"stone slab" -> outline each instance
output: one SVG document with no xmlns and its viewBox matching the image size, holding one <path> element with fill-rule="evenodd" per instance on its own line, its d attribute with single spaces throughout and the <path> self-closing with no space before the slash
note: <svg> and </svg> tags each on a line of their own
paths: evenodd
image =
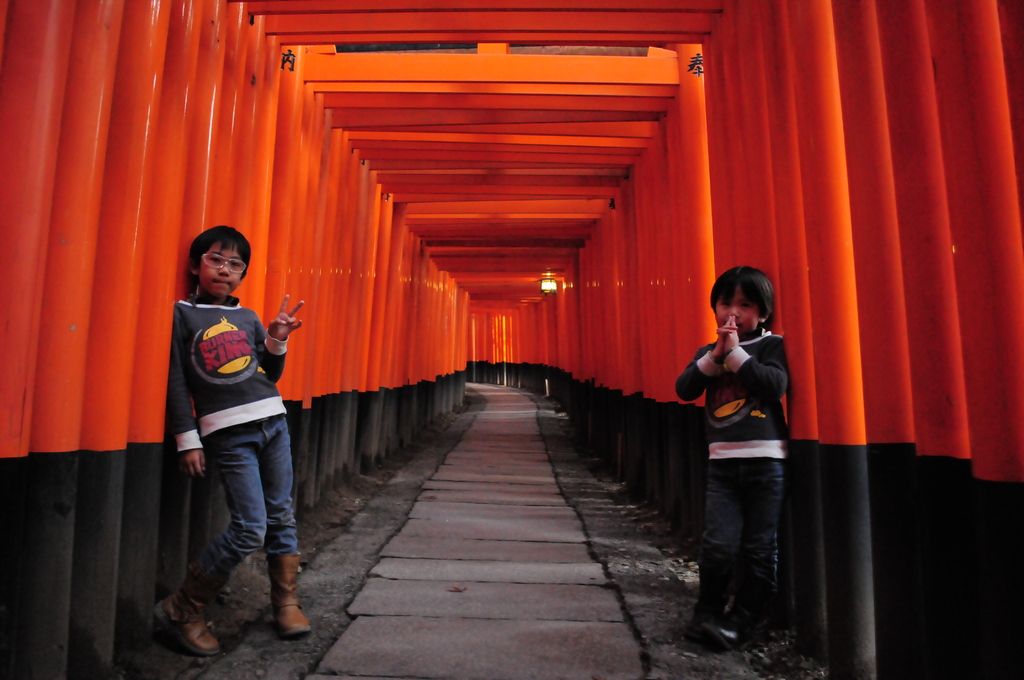
<svg viewBox="0 0 1024 680">
<path fill-rule="evenodd" d="M 446 457 L 445 464 L 450 465 L 487 465 L 541 467 L 551 468 L 550 460 L 546 457 L 529 457 L 525 454 L 491 454 L 487 455 L 468 455 L 454 456 L 450 455 Z"/>
<path fill-rule="evenodd" d="M 529 506 L 453 502 L 435 501 L 418 501 L 411 510 L 410 518 L 449 521 L 467 519 L 558 520 L 579 521 L 575 511 L 567 506 L 560 507 L 552 506 Z"/>
<path fill-rule="evenodd" d="M 627 624 L 604 622 L 568 622 L 422 618 L 418 617 L 361 617 L 354 621 L 321 662 L 318 672 L 364 676 L 439 678 L 466 680 L 595 680 L 634 680 L 643 676 L 638 646 Z"/>
<path fill-rule="evenodd" d="M 544 448 L 527 445 L 520 445 L 504 447 L 488 447 L 475 444 L 453 449 L 450 455 L 458 457 L 460 456 L 481 458 L 500 457 L 527 460 L 550 460 Z"/>
<path fill-rule="evenodd" d="M 550 468 L 525 467 L 521 466 L 496 466 L 475 464 L 477 465 L 441 465 L 435 475 L 435 479 L 452 474 L 472 474 L 484 477 L 504 476 L 527 477 L 552 483 L 556 480 Z"/>
<path fill-rule="evenodd" d="M 417 519 L 410 519 L 400 533 L 407 536 L 413 536 L 435 538 L 452 538 L 573 543 L 582 543 L 587 541 L 578 521 L 554 520 L 511 520 L 464 519 L 445 521 Z"/>
<path fill-rule="evenodd" d="M 477 482 L 434 480 L 427 480 L 421 487 L 425 490 L 446 490 L 500 492 L 561 495 L 560 489 L 555 483 L 528 485 L 493 482 Z"/>
<path fill-rule="evenodd" d="M 573 584 L 586 585 L 603 585 L 608 582 L 600 565 L 596 562 L 578 563 L 546 563 L 469 560 L 404 559 L 384 558 L 370 571 L 374 575 L 390 579 L 474 582 Z"/>
<path fill-rule="evenodd" d="M 528 485 L 541 485 L 552 484 L 554 475 L 546 476 L 537 476 L 494 474 L 483 474 L 440 470 L 431 478 L 440 481 L 489 482 Z"/>
<path fill-rule="evenodd" d="M 496 451 L 505 450 L 516 450 L 545 451 L 545 445 L 543 439 L 538 435 L 522 437 L 509 436 L 500 432 L 493 431 L 477 433 L 481 436 L 464 439 L 460 444 L 460 450 L 467 449 L 490 450 Z"/>
<path fill-rule="evenodd" d="M 507 493 L 490 491 L 427 490 L 421 494 L 418 500 L 428 502 L 453 502 L 506 505 L 539 506 L 552 506 L 567 507 L 563 498 L 552 494 Z"/>
<path fill-rule="evenodd" d="M 497 583 L 454 581 L 420 581 L 374 578 L 369 580 L 348 609 L 349 615 L 448 617 L 492 619 L 586 621 L 624 621 L 621 607 L 612 590 L 586 585 Z"/>
<path fill-rule="evenodd" d="M 445 538 L 430 538 L 412 537 L 398 534 L 380 552 L 381 557 L 462 560 L 479 560 L 521 562 L 582 563 L 591 560 L 586 544 L 578 543 L 503 541 Z"/>
<path fill-rule="evenodd" d="M 521 468 L 543 470 L 545 474 L 554 474 L 550 461 L 540 460 L 532 461 L 523 459 L 517 460 L 507 456 L 503 458 L 492 457 L 468 458 L 454 458 L 450 457 L 445 458 L 443 467 L 477 467 L 500 468 Z M 516 474 L 530 474 L 527 472 L 517 472 Z"/>
<path fill-rule="evenodd" d="M 457 460 L 498 460 L 521 461 L 532 461 L 547 462 L 550 460 L 547 454 L 542 451 L 480 451 L 476 449 L 455 449 L 446 457 L 446 461 Z"/>
</svg>

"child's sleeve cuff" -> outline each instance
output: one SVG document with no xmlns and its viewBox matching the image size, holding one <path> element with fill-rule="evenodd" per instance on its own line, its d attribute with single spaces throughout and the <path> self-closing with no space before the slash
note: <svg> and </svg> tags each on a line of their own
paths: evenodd
<svg viewBox="0 0 1024 680">
<path fill-rule="evenodd" d="M 180 452 L 192 449 L 199 449 L 203 448 L 199 435 L 197 430 L 193 430 L 175 435 L 177 447 L 177 451 Z"/>
<path fill-rule="evenodd" d="M 265 342 L 265 346 L 270 353 L 276 355 L 284 355 L 287 351 L 287 340 L 281 341 L 268 335 Z"/>
<path fill-rule="evenodd" d="M 712 377 L 718 374 L 720 367 L 720 365 L 713 361 L 711 350 L 700 357 L 697 361 L 697 366 L 700 371 L 707 376 Z"/>
<path fill-rule="evenodd" d="M 733 373 L 737 373 L 744 362 L 750 359 L 751 357 L 741 346 L 737 346 L 726 355 L 725 362 Z"/>
</svg>

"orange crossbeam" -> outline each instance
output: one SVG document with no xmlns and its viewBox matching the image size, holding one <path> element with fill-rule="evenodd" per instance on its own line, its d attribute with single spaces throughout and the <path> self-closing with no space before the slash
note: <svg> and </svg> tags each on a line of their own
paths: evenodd
<svg viewBox="0 0 1024 680">
<path fill-rule="evenodd" d="M 607 202 L 599 200 L 582 200 L 578 201 L 538 201 L 531 203 L 502 202 L 498 201 L 486 206 L 474 205 L 471 209 L 464 212 L 476 214 L 480 213 L 482 208 L 489 208 L 492 216 L 508 212 L 536 214 L 548 214 L 562 212 L 589 213 L 601 216 L 607 206 Z M 465 206 L 457 204 L 440 202 L 435 204 L 426 204 L 410 207 L 407 218 L 413 218 L 426 215 L 434 216 L 440 214 L 460 214 Z"/>
<path fill-rule="evenodd" d="M 654 121 L 616 121 L 610 122 L 540 123 L 523 123 L 481 124 L 477 125 L 467 124 L 404 126 L 380 126 L 380 128 L 395 132 L 445 132 L 468 133 L 506 133 L 530 135 L 589 136 L 602 136 L 648 138 L 656 136 L 658 127 Z"/>
<path fill-rule="evenodd" d="M 443 133 L 372 131 L 349 133 L 354 146 L 362 147 L 364 142 L 418 142 L 459 144 L 502 145 L 576 147 L 606 148 L 613 152 L 618 148 L 637 150 L 646 148 L 648 140 L 625 137 L 599 136 L 574 137 L 570 136 L 548 135 Z"/>
<path fill-rule="evenodd" d="M 406 11 L 431 12 L 438 11 L 438 3 L 434 0 L 341 0 L 256 0 L 245 4 L 251 14 L 311 14 L 379 11 L 383 12 Z M 538 10 L 569 11 L 574 10 L 590 11 L 594 9 L 594 0 L 446 0 L 443 11 L 466 10 L 501 10 L 505 11 Z M 724 0 L 602 0 L 600 4 L 603 11 L 622 11 L 699 12 L 720 13 L 723 8 Z M 228 0 L 230 4 L 245 0 Z"/>
<path fill-rule="evenodd" d="M 378 159 L 405 160 L 472 161 L 482 161 L 490 165 L 496 165 L 501 162 L 518 162 L 520 167 L 542 167 L 546 164 L 564 166 L 580 165 L 617 166 L 631 166 L 634 160 L 634 155 L 594 154 L 576 154 L 509 152 L 487 151 L 483 150 L 471 151 L 416 149 L 394 149 L 368 148 L 362 150 L 361 155 L 367 161 Z"/>
<path fill-rule="evenodd" d="M 601 32 L 566 33 L 561 31 L 547 32 L 525 32 L 517 33 L 499 32 L 455 33 L 451 32 L 435 33 L 411 33 L 397 34 L 389 32 L 349 34 L 327 33 L 299 33 L 275 36 L 281 45 L 298 45 L 302 46 L 321 45 L 327 46 L 341 43 L 374 45 L 385 44 L 425 43 L 433 44 L 472 43 L 501 41 L 517 45 L 531 45 L 588 46 L 597 45 L 631 47 L 646 47 L 651 45 L 684 43 L 699 44 L 706 38 L 706 33 L 662 33 L 650 32 L 617 34 Z"/>
<path fill-rule="evenodd" d="M 341 54 L 311 54 L 307 56 L 303 74 L 306 82 L 378 82 L 473 83 L 546 83 L 618 85 L 678 85 L 679 77 L 677 59 L 661 57 L 578 56 L 463 54 L 356 53 Z"/>
<path fill-rule="evenodd" d="M 535 192 L 523 193 L 514 192 L 511 188 L 507 188 L 502 192 L 489 191 L 477 193 L 465 192 L 460 191 L 456 192 L 450 190 L 446 193 L 393 193 L 392 198 L 397 201 L 414 204 L 440 200 L 451 201 L 486 201 L 513 198 L 520 200 L 536 200 L 552 198 L 571 199 L 585 196 L 600 195 L 594 193 L 582 194 L 578 192 L 561 191 L 556 193 L 539 193 Z"/>
<path fill-rule="evenodd" d="M 468 109 L 464 110 L 442 109 L 418 109 L 362 106 L 358 108 L 347 109 L 337 108 L 333 110 L 332 125 L 337 128 L 351 129 L 411 125 L 471 125 L 475 124 L 500 126 L 511 123 L 588 123 L 611 121 L 628 121 L 653 122 L 660 114 L 655 111 L 608 111 L 578 110 Z"/>
<path fill-rule="evenodd" d="M 526 110 L 641 111 L 666 111 L 671 101 L 669 97 L 580 97 L 556 95 L 512 95 L 407 93 L 403 94 L 373 93 L 324 93 L 324 107 L 329 108 L 393 108 L 418 109 L 424 108 L 447 109 L 522 109 Z"/>
<path fill-rule="evenodd" d="M 677 36 L 711 33 L 711 16 L 703 13 L 641 11 L 621 12 L 608 12 L 593 9 L 587 12 L 543 11 L 459 11 L 411 12 L 407 11 L 377 12 L 347 12 L 343 14 L 289 15 L 271 15 L 266 19 L 266 34 L 285 37 L 306 34 L 334 34 L 347 37 L 367 33 L 387 33 L 397 38 L 405 34 L 469 34 L 477 37 L 466 42 L 519 42 L 500 38 L 505 35 L 548 33 L 569 36 L 580 33 L 592 33 L 613 36 L 621 34 L 647 34 Z"/>
<path fill-rule="evenodd" d="M 527 94 L 622 97 L 672 97 L 675 93 L 675 85 L 595 84 L 547 83 L 465 82 L 412 82 L 394 81 L 390 82 L 340 82 L 316 83 L 312 85 L 314 91 L 340 93 L 396 93 L 481 94 Z"/>
<path fill-rule="evenodd" d="M 378 172 L 377 179 L 387 192 L 399 191 L 401 186 L 416 185 L 444 184 L 449 188 L 453 185 L 496 186 L 591 187 L 618 187 L 619 180 L 613 177 L 599 176 L 575 176 L 528 174 L 510 174 L 494 172 L 484 172 L 469 174 L 442 173 L 422 174 Z"/>
</svg>

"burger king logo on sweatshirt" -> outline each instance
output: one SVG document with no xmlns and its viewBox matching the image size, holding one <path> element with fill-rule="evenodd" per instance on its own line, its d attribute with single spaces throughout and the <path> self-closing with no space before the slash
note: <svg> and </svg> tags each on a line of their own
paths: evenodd
<svg viewBox="0 0 1024 680">
<path fill-rule="evenodd" d="M 233 384 L 248 378 L 257 369 L 257 364 L 253 361 L 252 350 L 245 332 L 240 330 L 222 317 L 220 323 L 197 333 L 193 340 L 192 359 L 198 374 L 210 382 L 218 384 Z"/>
</svg>

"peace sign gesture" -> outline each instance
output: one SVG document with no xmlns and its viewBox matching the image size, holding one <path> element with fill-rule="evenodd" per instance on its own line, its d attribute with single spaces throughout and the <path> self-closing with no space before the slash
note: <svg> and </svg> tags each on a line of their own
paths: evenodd
<svg viewBox="0 0 1024 680">
<path fill-rule="evenodd" d="M 269 324 L 267 328 L 268 335 L 279 341 L 287 341 L 289 334 L 302 326 L 302 320 L 297 320 L 294 316 L 300 308 L 304 305 L 304 301 L 300 301 L 291 311 L 286 311 L 290 297 L 289 295 L 285 295 L 280 307 L 279 313 Z"/>
</svg>

